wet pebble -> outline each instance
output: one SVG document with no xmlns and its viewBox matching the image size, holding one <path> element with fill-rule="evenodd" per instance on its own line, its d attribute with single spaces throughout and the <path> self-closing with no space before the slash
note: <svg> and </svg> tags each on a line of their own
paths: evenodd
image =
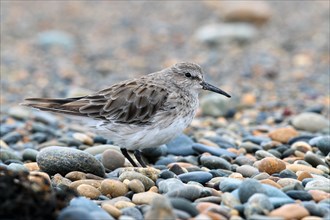
<svg viewBox="0 0 330 220">
<path fill-rule="evenodd" d="M 168 143 L 166 144 L 167 148 L 167 153 L 169 154 L 185 156 L 192 155 L 195 153 L 193 149 L 192 150 L 192 146 L 194 142 L 191 138 L 185 135 L 180 135 Z"/>
<path fill-rule="evenodd" d="M 202 153 L 207 152 L 215 156 L 227 156 L 231 158 L 235 158 L 237 155 L 225 149 L 220 148 L 216 147 L 212 147 L 197 143 L 196 143 L 192 145 L 193 150 L 197 151 L 196 152 L 201 154 Z"/>
<path fill-rule="evenodd" d="M 316 137 L 309 140 L 309 144 L 316 147 L 325 155 L 329 154 L 330 150 L 330 136 L 318 136 L 320 137 Z"/>
<path fill-rule="evenodd" d="M 210 156 L 204 155 L 200 157 L 200 163 L 204 166 L 210 169 L 223 169 L 230 170 L 231 166 L 231 164 L 226 160 L 222 158 L 214 156 Z"/>
<path fill-rule="evenodd" d="M 214 177 L 210 173 L 201 171 L 197 171 L 193 172 L 185 173 L 178 175 L 178 177 L 182 182 L 186 183 L 190 181 L 193 181 L 198 182 L 202 184 L 204 184 Z"/>
<path fill-rule="evenodd" d="M 59 173 L 64 175 L 72 171 L 80 171 L 88 173 L 92 173 L 99 176 L 104 176 L 104 168 L 102 164 L 90 154 L 73 148 L 52 146 L 53 147 L 48 147 L 39 152 L 37 156 L 37 162 L 39 167 L 44 171 L 52 175 Z"/>
</svg>

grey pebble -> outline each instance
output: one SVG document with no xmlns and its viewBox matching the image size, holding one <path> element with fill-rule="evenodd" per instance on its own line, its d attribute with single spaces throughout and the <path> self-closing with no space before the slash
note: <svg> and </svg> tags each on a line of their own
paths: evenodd
<svg viewBox="0 0 330 220">
<path fill-rule="evenodd" d="M 242 203 L 243 203 L 247 202 L 250 197 L 254 194 L 258 193 L 262 193 L 265 194 L 265 189 L 261 186 L 263 185 L 256 180 L 252 179 L 248 179 L 244 181 L 243 181 L 239 188 L 238 193 L 239 198 Z"/>
<path fill-rule="evenodd" d="M 231 164 L 226 160 L 222 158 L 214 156 L 202 155 L 200 158 L 200 163 L 204 166 L 210 169 L 223 169 L 230 170 L 231 166 Z"/>
<path fill-rule="evenodd" d="M 245 207 L 244 212 L 245 216 L 249 219 L 251 219 L 250 216 L 258 214 L 263 215 L 267 215 L 268 213 L 274 209 L 274 208 L 269 199 L 265 194 L 256 193 L 249 198 Z"/>
<path fill-rule="evenodd" d="M 104 151 L 101 158 L 101 161 L 105 168 L 109 169 L 110 170 L 114 170 L 118 168 L 123 167 L 125 163 L 125 158 L 121 153 L 116 150 L 109 149 L 105 151 Z"/>
<path fill-rule="evenodd" d="M 159 192 L 162 194 L 164 194 L 171 191 L 179 189 L 184 187 L 184 183 L 180 180 L 176 178 L 171 178 L 159 182 L 158 184 Z"/>
<path fill-rule="evenodd" d="M 144 219 L 142 214 L 137 208 L 133 207 L 129 207 L 121 209 L 122 214 L 124 215 L 131 216 L 133 219 L 138 220 L 142 220 Z"/>
<path fill-rule="evenodd" d="M 103 165 L 92 155 L 83 151 L 78 150 L 73 148 L 53 146 L 45 148 L 38 153 L 37 158 L 37 162 L 41 170 L 48 173 L 48 174 L 53 175 L 59 173 L 64 176 L 66 174 L 72 171 L 81 171 L 87 173 L 91 173 L 103 177 L 105 173 Z"/>
<path fill-rule="evenodd" d="M 118 150 L 119 152 L 120 148 L 117 146 L 111 145 L 105 144 L 107 145 L 99 145 L 90 147 L 84 150 L 84 151 L 93 155 L 101 154 L 105 151 L 109 149 L 114 150 Z"/>
<path fill-rule="evenodd" d="M 149 190 L 152 186 L 156 185 L 155 184 L 150 178 L 139 173 L 134 171 L 125 171 L 120 175 L 118 179 L 123 182 L 126 179 L 131 180 L 136 179 L 140 180 L 143 184 L 146 190 Z"/>
<path fill-rule="evenodd" d="M 316 166 L 321 165 L 327 166 L 327 164 L 319 157 L 321 156 L 318 156 L 309 151 L 310 152 L 307 152 L 304 156 L 304 160 L 310 164 L 314 167 L 318 167 Z"/>
<path fill-rule="evenodd" d="M 309 140 L 309 144 L 314 147 L 316 147 L 325 155 L 329 154 L 330 152 L 330 136 L 318 136 L 320 137 L 316 137 Z"/>
<path fill-rule="evenodd" d="M 170 197 L 178 197 L 187 199 L 191 201 L 193 201 L 197 199 L 198 198 L 200 198 L 203 192 L 203 190 L 199 187 L 198 187 L 191 185 L 183 185 L 185 186 L 175 189 L 174 189 L 166 193 L 167 196 Z"/>
<path fill-rule="evenodd" d="M 286 169 L 282 170 L 279 174 L 279 177 L 284 178 L 290 178 L 297 179 L 297 177 L 296 173 L 290 170 Z"/>
<path fill-rule="evenodd" d="M 39 153 L 38 151 L 34 149 L 28 148 L 29 149 L 24 149 L 22 153 L 23 160 L 25 161 L 29 160 L 33 162 L 37 161 L 36 160 L 37 154 Z"/>
<path fill-rule="evenodd" d="M 12 171 L 15 172 L 29 172 L 28 167 L 27 169 L 24 165 L 16 163 L 10 163 L 7 167 L 7 169 Z"/>
<path fill-rule="evenodd" d="M 22 158 L 17 155 L 16 154 L 15 152 L 10 150 L 4 149 L 0 149 L 0 160 L 4 162 L 7 160 L 13 159 L 16 160 L 21 160 Z"/>
<path fill-rule="evenodd" d="M 231 158 L 235 158 L 237 155 L 224 149 L 216 147 L 212 147 L 205 145 L 197 143 L 196 143 L 192 145 L 192 147 L 196 152 L 200 154 L 206 152 L 207 152 L 215 156 L 227 156 Z"/>
<path fill-rule="evenodd" d="M 210 173 L 201 171 L 197 171 L 193 172 L 185 173 L 178 175 L 178 177 L 182 182 L 186 183 L 190 181 L 195 181 L 199 183 L 204 184 L 210 180 L 211 180 L 213 176 Z"/>
<path fill-rule="evenodd" d="M 13 132 L 10 132 L 6 134 L 2 137 L 2 140 L 8 144 L 9 145 L 11 145 L 17 143 L 22 137 L 22 135 L 16 131 L 11 131 Z"/>
<path fill-rule="evenodd" d="M 308 201 L 312 200 L 313 199 L 311 195 L 307 191 L 303 190 L 288 190 L 290 191 L 286 191 L 286 194 L 290 197 L 295 200 Z"/>
<path fill-rule="evenodd" d="M 182 134 L 166 144 L 167 148 L 167 153 L 169 154 L 185 156 L 191 155 L 195 154 L 195 152 L 192 148 L 192 145 L 194 142 L 191 138 L 186 135 Z"/>
<path fill-rule="evenodd" d="M 231 192 L 238 188 L 242 183 L 242 181 L 237 179 L 231 178 L 228 178 L 224 179 L 224 180 L 220 182 L 219 189 L 223 192 Z"/>
<path fill-rule="evenodd" d="M 196 209 L 194 205 L 192 205 L 191 201 L 188 200 L 183 198 L 169 198 L 170 202 L 173 207 L 173 208 L 184 211 L 185 212 L 189 214 L 190 216 L 195 217 L 199 213 L 197 209 Z"/>
<path fill-rule="evenodd" d="M 262 150 L 262 147 L 260 145 L 247 141 L 249 142 L 244 142 L 240 144 L 239 148 L 243 148 L 245 149 L 247 153 L 253 153 L 259 150 Z"/>
<path fill-rule="evenodd" d="M 90 212 L 82 207 L 74 207 L 68 206 L 61 210 L 58 216 L 57 215 L 57 220 L 75 220 L 79 219 L 90 220 L 96 220 L 90 213 Z"/>
<path fill-rule="evenodd" d="M 239 167 L 236 170 L 236 172 L 240 173 L 245 177 L 251 177 L 257 175 L 259 172 L 260 171 L 256 168 L 250 165 L 243 165 Z"/>
<path fill-rule="evenodd" d="M 305 112 L 298 115 L 294 116 L 292 120 L 292 124 L 295 128 L 299 130 L 303 130 L 311 132 L 318 132 L 323 130 L 324 129 L 329 127 L 330 123 L 323 115 L 315 113 L 309 112 Z"/>
</svg>

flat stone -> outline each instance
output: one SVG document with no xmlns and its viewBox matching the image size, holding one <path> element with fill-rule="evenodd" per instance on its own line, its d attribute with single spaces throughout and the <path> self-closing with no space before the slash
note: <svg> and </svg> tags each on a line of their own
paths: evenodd
<svg viewBox="0 0 330 220">
<path fill-rule="evenodd" d="M 99 190 L 92 186 L 87 184 L 82 184 L 77 187 L 77 192 L 82 196 L 84 196 L 91 199 L 97 199 L 101 194 L 101 192 Z"/>
<path fill-rule="evenodd" d="M 211 180 L 213 176 L 210 173 L 201 171 L 194 171 L 196 172 L 191 172 L 185 173 L 178 175 L 178 177 L 182 182 L 186 183 L 190 181 L 193 181 L 198 182 L 204 184 L 210 180 Z"/>
<path fill-rule="evenodd" d="M 299 135 L 299 133 L 292 127 L 284 127 L 282 128 L 278 128 L 272 131 L 268 134 L 271 139 L 275 141 L 281 142 L 282 143 L 286 143 L 291 139 Z"/>
<path fill-rule="evenodd" d="M 52 175 L 59 173 L 62 175 L 64 175 L 72 171 L 81 171 L 87 173 L 91 173 L 103 177 L 105 174 L 104 167 L 95 157 L 88 153 L 73 148 L 52 146 L 53 147 L 48 147 L 41 150 L 37 156 L 37 162 L 40 169 Z"/>
<path fill-rule="evenodd" d="M 200 161 L 202 165 L 210 169 L 223 169 L 230 170 L 231 166 L 231 164 L 226 160 L 222 158 L 214 156 L 210 156 L 204 155 L 200 157 Z"/>
<path fill-rule="evenodd" d="M 140 192 L 142 193 L 137 193 L 133 195 L 132 202 L 138 205 L 145 204 L 151 204 L 154 199 L 160 199 L 160 201 L 163 197 L 163 196 L 157 193 L 153 192 Z"/>
<path fill-rule="evenodd" d="M 322 115 L 315 113 L 309 112 L 305 112 L 295 116 L 292 120 L 292 124 L 295 128 L 299 130 L 303 130 L 311 132 L 318 132 L 323 130 L 324 129 L 329 127 L 329 120 L 327 119 Z"/>
<path fill-rule="evenodd" d="M 309 215 L 309 213 L 307 209 L 306 209 L 302 206 L 298 204 L 286 204 L 281 207 L 271 211 L 269 215 L 272 216 L 281 217 L 288 220 L 289 219 L 300 219 Z"/>
</svg>

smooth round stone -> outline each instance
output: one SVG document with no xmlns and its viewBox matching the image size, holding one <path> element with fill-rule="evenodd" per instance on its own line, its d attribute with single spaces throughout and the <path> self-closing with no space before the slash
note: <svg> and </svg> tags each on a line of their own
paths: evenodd
<svg viewBox="0 0 330 220">
<path fill-rule="evenodd" d="M 86 184 L 82 184 L 77 187 L 77 192 L 82 196 L 84 196 L 91 199 L 97 199 L 101 194 L 101 192 L 97 189 L 90 185 Z"/>
<path fill-rule="evenodd" d="M 131 180 L 136 179 L 140 180 L 143 184 L 146 190 L 149 190 L 152 186 L 156 185 L 155 184 L 152 179 L 140 173 L 133 171 L 125 171 L 119 176 L 119 180 L 122 181 L 124 181 L 126 179 Z"/>
<path fill-rule="evenodd" d="M 290 197 L 295 200 L 308 201 L 312 200 L 313 198 L 307 191 L 301 190 L 288 190 L 290 191 L 286 191 L 286 194 Z"/>
<path fill-rule="evenodd" d="M 147 191 L 149 192 L 143 192 L 134 194 L 132 198 L 132 202 L 136 204 L 137 205 L 147 204 L 151 204 L 154 199 L 161 199 L 164 197 L 159 194 L 154 192 Z"/>
<path fill-rule="evenodd" d="M 238 193 L 239 198 L 242 203 L 243 203 L 247 202 L 250 197 L 254 194 L 257 193 L 261 193 L 265 194 L 265 191 L 261 184 L 256 180 L 252 179 L 248 179 L 244 181 L 243 181 L 239 188 Z"/>
<path fill-rule="evenodd" d="M 170 168 L 169 171 L 175 173 L 173 174 L 179 175 L 184 173 L 188 171 L 187 170 L 182 168 L 182 167 L 177 164 L 173 164 Z"/>
<path fill-rule="evenodd" d="M 175 178 L 171 178 L 159 182 L 158 184 L 159 192 L 162 194 L 164 194 L 171 191 L 176 190 L 185 186 L 181 180 Z"/>
<path fill-rule="evenodd" d="M 163 165 L 167 166 L 169 164 L 176 162 L 176 160 L 174 158 L 170 157 L 165 157 L 163 158 L 162 158 L 158 160 L 157 161 L 155 164 L 155 166 Z"/>
<path fill-rule="evenodd" d="M 265 172 L 262 172 L 258 174 L 253 177 L 253 179 L 260 180 L 268 179 L 270 176 L 269 174 Z"/>
<path fill-rule="evenodd" d="M 239 156 L 234 160 L 234 164 L 235 163 L 241 166 L 244 165 L 253 165 L 253 161 L 249 158 L 245 156 Z"/>
<path fill-rule="evenodd" d="M 258 174 L 259 172 L 260 171 L 256 168 L 252 166 L 248 165 L 243 165 L 239 167 L 236 169 L 236 173 L 237 172 L 241 174 L 245 177 L 251 177 Z"/>
<path fill-rule="evenodd" d="M 109 179 L 106 179 L 101 182 L 101 186 L 100 191 L 101 189 L 102 194 L 108 196 L 109 194 L 112 198 L 121 196 L 125 195 L 128 191 L 128 187 L 123 183 L 121 181 Z"/>
<path fill-rule="evenodd" d="M 199 183 L 204 184 L 210 180 L 211 180 L 213 176 L 210 173 L 201 171 L 195 171 L 193 172 L 185 173 L 178 175 L 178 177 L 182 182 L 186 183 L 190 181 L 194 181 Z"/>
<path fill-rule="evenodd" d="M 267 157 L 263 159 L 258 163 L 258 168 L 260 172 L 265 172 L 271 175 L 271 174 L 278 173 L 285 169 L 286 167 L 285 163 L 281 160 L 273 157 Z"/>
<path fill-rule="evenodd" d="M 200 198 L 203 192 L 201 188 L 196 186 L 190 185 L 186 185 L 182 187 L 181 187 L 178 189 L 174 189 L 166 193 L 167 196 L 170 197 L 178 197 L 187 199 L 191 201 L 193 201 L 197 199 L 198 198 Z"/>
<path fill-rule="evenodd" d="M 322 171 L 326 174 L 329 174 L 330 172 L 330 170 L 327 165 L 318 165 L 316 168 Z"/>
<path fill-rule="evenodd" d="M 159 195 L 162 198 L 156 199 L 154 199 L 151 204 L 151 206 L 147 212 L 145 212 L 144 217 L 145 220 L 162 219 L 174 219 L 176 218 L 174 214 L 173 208 L 171 204 L 169 199 L 167 197 Z"/>
<path fill-rule="evenodd" d="M 121 210 L 120 210 L 114 206 L 110 204 L 106 203 L 102 203 L 101 205 L 102 209 L 103 209 L 108 213 L 115 218 L 119 218 L 122 214 Z"/>
<path fill-rule="evenodd" d="M 282 187 L 285 187 L 291 185 L 297 184 L 301 184 L 301 182 L 299 180 L 290 178 L 282 178 L 278 180 L 277 183 L 278 184 Z"/>
<path fill-rule="evenodd" d="M 106 168 L 110 170 L 114 170 L 120 167 L 123 167 L 125 163 L 125 157 L 120 153 L 116 150 L 112 150 L 108 149 L 110 150 L 105 150 L 102 155 L 102 163 L 104 166 Z"/>
<path fill-rule="evenodd" d="M 57 218 L 57 220 L 74 220 L 81 219 L 96 220 L 90 213 L 90 212 L 82 207 L 73 207 L 69 206 L 61 210 Z"/>
<path fill-rule="evenodd" d="M 129 201 L 120 200 L 120 201 L 115 202 L 114 205 L 116 208 L 121 209 L 129 207 L 132 207 L 137 206 L 135 204 Z"/>
<path fill-rule="evenodd" d="M 210 156 L 204 155 L 200 157 L 200 163 L 204 166 L 210 169 L 221 169 L 230 170 L 231 166 L 231 164 L 226 160 L 222 158 L 214 156 Z"/>
<path fill-rule="evenodd" d="M 140 193 L 145 191 L 145 188 L 143 184 L 140 180 L 136 179 L 131 180 L 128 184 L 128 188 L 135 193 Z"/>
<path fill-rule="evenodd" d="M 325 155 L 329 154 L 330 152 L 330 136 L 318 136 L 320 137 L 311 138 L 313 139 L 309 140 L 309 144 L 314 147 L 316 147 Z"/>
<path fill-rule="evenodd" d="M 317 169 L 312 167 L 301 164 L 289 164 L 291 165 L 287 165 L 286 168 L 294 172 L 301 171 L 305 171 L 310 173 L 319 174 L 319 175 L 323 174 L 323 171 Z"/>
<path fill-rule="evenodd" d="M 32 134 L 30 137 L 31 140 L 36 142 L 38 143 L 42 143 L 46 141 L 47 141 L 48 137 L 48 135 L 44 133 L 40 132 L 35 132 L 37 133 Z"/>
<path fill-rule="evenodd" d="M 166 144 L 167 148 L 167 153 L 169 154 L 185 156 L 191 155 L 195 154 L 194 150 L 192 149 L 192 145 L 194 142 L 191 138 L 186 135 L 182 134 L 183 135 L 180 135 L 171 141 Z"/>
<path fill-rule="evenodd" d="M 291 127 L 282 127 L 284 128 L 279 128 L 275 129 L 268 134 L 268 135 L 272 140 L 277 141 L 283 143 L 288 143 L 288 142 L 290 139 L 295 137 L 298 136 L 299 133 L 293 128 Z"/>
<path fill-rule="evenodd" d="M 91 145 L 95 144 L 94 143 L 93 139 L 89 136 L 83 133 L 82 133 L 77 132 L 73 134 L 72 137 L 78 140 L 84 144 Z"/>
<path fill-rule="evenodd" d="M 91 173 L 102 177 L 105 173 L 103 165 L 93 156 L 90 154 L 73 148 L 52 146 L 53 147 L 48 147 L 41 150 L 37 156 L 37 163 L 41 170 L 52 175 L 59 173 L 62 175 L 64 175 L 72 171 L 81 171 L 87 173 Z"/>
<path fill-rule="evenodd" d="M 95 219 L 110 220 L 115 220 L 115 218 L 114 218 L 108 214 L 105 210 L 101 209 L 102 210 L 98 210 L 90 212 L 90 213 Z"/>
<path fill-rule="evenodd" d="M 70 202 L 69 206 L 72 207 L 76 207 L 83 208 L 83 209 L 88 211 L 88 212 L 100 210 L 104 211 L 98 206 L 98 205 L 89 199 L 88 199 L 84 197 L 74 197 Z"/>
<path fill-rule="evenodd" d="M 142 220 L 144 219 L 142 213 L 139 211 L 140 210 L 134 207 L 128 207 L 126 208 L 121 209 L 122 215 L 124 215 L 131 216 L 133 219 L 138 220 Z"/>
<path fill-rule="evenodd" d="M 324 191 L 328 193 L 330 193 L 330 180 L 328 179 L 321 179 L 323 180 L 319 179 L 321 180 L 313 180 L 308 182 L 305 187 L 305 190 L 320 190 Z"/>
<path fill-rule="evenodd" d="M 255 143 L 248 141 L 249 142 L 245 142 L 241 143 L 239 147 L 240 148 L 244 148 L 247 152 L 248 153 L 254 153 L 259 150 L 262 150 L 262 147 L 259 145 Z M 242 140 L 244 141 L 244 139 Z"/>
<path fill-rule="evenodd" d="M 221 205 L 223 205 L 227 206 L 231 208 L 233 208 L 239 205 L 241 205 L 241 203 L 238 198 L 237 198 L 233 195 L 230 193 L 227 192 L 223 193 L 221 197 L 222 197 Z"/>
<path fill-rule="evenodd" d="M 322 115 L 310 112 L 305 112 L 295 116 L 292 120 L 292 124 L 296 129 L 303 130 L 311 132 L 318 132 L 323 130 L 324 129 L 329 127 L 329 121 Z"/>
<path fill-rule="evenodd" d="M 231 158 L 235 158 L 237 155 L 225 149 L 220 148 L 216 147 L 213 147 L 197 143 L 194 143 L 192 146 L 193 150 L 198 153 L 201 154 L 207 152 L 215 156 L 227 156 Z"/>
<path fill-rule="evenodd" d="M 28 168 L 21 164 L 15 163 L 10 163 L 7 167 L 8 170 L 15 172 L 29 172 Z"/>
<path fill-rule="evenodd" d="M 255 157 L 259 160 L 269 157 L 276 158 L 274 155 L 264 150 L 259 150 L 255 152 Z"/>
<path fill-rule="evenodd" d="M 297 179 L 297 177 L 296 173 L 293 172 L 293 171 L 286 169 L 284 170 L 283 170 L 279 173 L 279 177 L 282 178 L 290 178 Z"/>
<path fill-rule="evenodd" d="M 225 179 L 220 182 L 219 189 L 223 192 L 231 192 L 239 187 L 242 183 L 242 181 L 237 179 L 229 178 L 227 178 Z"/>
<path fill-rule="evenodd" d="M 72 189 L 77 189 L 78 186 L 82 184 L 87 184 L 92 186 L 96 188 L 98 188 L 102 185 L 101 184 L 100 180 L 86 179 L 82 179 L 84 180 L 78 180 L 71 183 L 70 183 L 69 187 Z M 55 177 L 57 174 L 54 176 Z"/>
<path fill-rule="evenodd" d="M 308 210 L 303 207 L 302 205 L 296 204 L 287 204 L 270 212 L 269 216 L 280 217 L 284 218 L 285 219 L 301 219 L 304 217 L 308 216 L 309 214 Z"/>
<path fill-rule="evenodd" d="M 208 196 L 206 197 L 200 198 L 195 200 L 194 203 L 204 202 L 208 202 L 218 204 L 220 204 L 222 200 L 223 199 L 219 196 Z"/>
<path fill-rule="evenodd" d="M 161 145 L 161 146 L 153 148 L 149 148 L 145 149 L 142 150 L 142 154 L 146 157 L 152 159 L 154 159 L 167 154 L 167 146 L 165 145 Z"/>
<path fill-rule="evenodd" d="M 24 149 L 22 153 L 23 160 L 26 161 L 28 160 L 34 162 L 36 161 L 37 154 L 40 153 L 36 150 L 32 149 L 28 148 L 29 149 Z"/>
<path fill-rule="evenodd" d="M 164 179 L 175 178 L 176 176 L 176 174 L 168 170 L 163 170 L 159 175 L 160 178 Z"/>
<path fill-rule="evenodd" d="M 110 145 L 106 144 L 107 145 L 99 145 L 90 147 L 84 150 L 84 151 L 89 153 L 93 155 L 101 154 L 105 151 L 109 149 L 113 150 L 117 150 L 119 153 L 120 149 L 119 147 L 114 145 Z"/>
<path fill-rule="evenodd" d="M 14 151 L 9 150 L 5 149 L 0 149 L 0 160 L 4 162 L 8 160 L 14 159 L 15 160 L 21 160 L 21 158 L 17 155 L 16 155 Z"/>
<path fill-rule="evenodd" d="M 73 171 L 68 173 L 64 176 L 67 178 L 71 180 L 72 181 L 80 180 L 85 179 L 86 179 L 86 174 L 82 172 L 78 171 Z"/>
<path fill-rule="evenodd" d="M 304 160 L 310 164 L 314 167 L 318 167 L 316 166 L 321 165 L 327 166 L 327 165 L 320 157 L 316 155 L 311 152 L 307 152 L 304 157 Z"/>
<path fill-rule="evenodd" d="M 245 216 L 248 218 L 253 215 L 258 214 L 262 215 L 266 215 L 271 211 L 274 209 L 274 208 L 269 199 L 265 194 L 256 193 L 249 198 L 245 207 L 244 212 Z"/>
<path fill-rule="evenodd" d="M 169 198 L 169 200 L 172 206 L 176 209 L 181 210 L 187 213 L 191 216 L 194 217 L 198 215 L 198 212 L 196 208 L 192 204 L 189 200 L 182 198 Z"/>
<path fill-rule="evenodd" d="M 10 145 L 17 143 L 20 139 L 21 141 L 22 135 L 16 131 L 13 131 L 8 133 L 2 137 L 2 140 L 9 145 Z"/>
</svg>

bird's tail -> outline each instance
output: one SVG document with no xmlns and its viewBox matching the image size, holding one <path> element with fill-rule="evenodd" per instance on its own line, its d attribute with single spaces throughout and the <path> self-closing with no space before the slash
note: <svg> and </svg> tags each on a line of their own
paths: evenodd
<svg viewBox="0 0 330 220">
<path fill-rule="evenodd" d="M 25 99 L 23 103 L 21 103 L 21 105 L 30 107 L 45 111 L 55 112 L 60 113 L 81 116 L 81 114 L 79 111 L 79 107 L 81 107 L 81 102 L 78 101 L 84 97 L 76 97 L 74 98 L 29 98 Z"/>
</svg>

